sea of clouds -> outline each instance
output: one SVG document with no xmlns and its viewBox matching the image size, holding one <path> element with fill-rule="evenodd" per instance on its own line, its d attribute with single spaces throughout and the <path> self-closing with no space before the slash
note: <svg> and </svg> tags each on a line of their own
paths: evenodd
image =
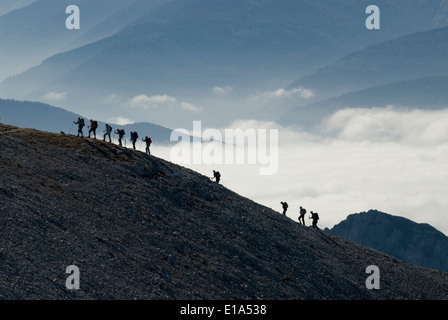
<svg viewBox="0 0 448 320">
<path fill-rule="evenodd" d="M 260 175 L 260 164 L 181 164 L 208 176 L 212 177 L 212 170 L 220 170 L 222 177 L 221 184 L 255 201 L 281 212 L 281 201 L 287 201 L 289 205 L 287 216 L 297 222 L 299 206 L 318 212 L 321 218 L 319 226 L 331 228 L 350 214 L 375 209 L 391 214 L 405 217 L 419 223 L 428 223 L 448 235 L 448 109 L 433 111 L 398 109 L 391 106 L 378 108 L 362 109 L 345 109 L 337 112 L 322 122 L 318 129 L 310 133 L 294 128 L 283 127 L 274 122 L 266 122 L 251 120 L 238 120 L 222 130 L 232 128 L 248 129 L 269 128 L 278 130 L 278 168 L 274 175 Z M 172 147 L 153 147 L 153 154 L 169 160 Z"/>
</svg>

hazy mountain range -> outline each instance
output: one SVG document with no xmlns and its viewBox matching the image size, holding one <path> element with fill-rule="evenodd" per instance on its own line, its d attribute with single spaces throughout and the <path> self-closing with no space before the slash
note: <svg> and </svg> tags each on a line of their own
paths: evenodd
<svg viewBox="0 0 448 320">
<path fill-rule="evenodd" d="M 0 4 L 0 16 L 6 14 L 19 8 L 27 6 L 37 0 L 18 0 L 14 1 L 2 1 Z"/>
<path fill-rule="evenodd" d="M 135 299 L 176 300 L 215 299 L 282 300 L 309 299 L 316 300 L 417 299 L 440 300 L 448 298 L 448 273 L 412 265 L 370 248 L 303 226 L 281 214 L 241 196 L 204 176 L 161 159 L 94 139 L 82 139 L 70 136 L 0 125 L 0 174 L 3 182 L 0 188 L 0 262 L 0 298 L 5 299 L 71 299 L 126 300 Z M 80 290 L 68 290 L 66 268 L 73 265 L 80 269 Z M 366 283 L 370 274 L 365 271 L 370 264 L 380 269 L 380 289 L 368 289 Z"/>
<path fill-rule="evenodd" d="M 448 271 L 448 237 L 428 224 L 419 224 L 403 217 L 395 216 L 384 213 L 374 210 L 357 214 L 351 214 L 346 219 L 327 231 L 332 234 L 386 253 L 406 262 L 421 266 L 438 270 Z"/>
<path fill-rule="evenodd" d="M 314 101 L 297 107 L 283 115 L 281 119 L 281 123 L 308 122 L 314 124 L 325 115 L 344 108 L 371 107 L 381 107 L 389 105 L 425 109 L 439 109 L 447 107 L 447 97 L 446 88 L 448 77 L 448 63 L 446 59 L 448 52 L 448 27 L 408 35 L 370 46 L 363 50 L 350 54 L 319 70 L 312 74 L 294 82 L 291 87 L 304 86 L 315 93 Z"/>
<path fill-rule="evenodd" d="M 133 4 L 142 1 L 132 0 L 111 1 L 101 0 L 90 1 L 82 0 L 37 0 L 33 1 L 7 1 L 16 5 L 6 5 L 4 11 L 11 11 L 0 17 L 0 40 L 2 44 L 0 52 L 0 79 L 22 72 L 29 68 L 39 64 L 46 58 L 60 52 L 69 50 L 103 38 L 112 35 L 124 26 L 129 20 L 133 20 L 142 13 L 137 10 L 133 10 Z M 76 5 L 80 8 L 82 24 L 80 30 L 68 30 L 64 22 L 70 14 L 66 14 L 66 8 L 70 5 Z M 163 0 L 150 0 L 140 6 L 149 9 L 163 2 Z M 10 10 L 17 7 L 20 9 Z"/>
<path fill-rule="evenodd" d="M 446 44 L 445 37 L 446 29 L 413 35 L 418 32 L 444 26 L 447 22 L 447 1 L 401 1 L 383 0 L 376 3 L 381 9 L 381 30 L 367 30 L 364 25 L 368 1 L 291 0 L 273 1 L 224 0 L 120 1 L 112 4 L 108 1 L 77 1 L 83 16 L 81 31 L 66 30 L 64 23 L 66 1 L 39 0 L 29 6 L 0 17 L 0 39 L 7 55 L 26 61 L 19 53 L 27 52 L 37 58 L 31 63 L 36 66 L 21 74 L 8 79 L 0 85 L 0 96 L 7 98 L 45 101 L 81 113 L 97 116 L 106 108 L 116 116 L 125 109 L 134 118 L 141 118 L 145 111 L 152 110 L 156 114 L 157 122 L 166 125 L 175 117 L 191 120 L 198 117 L 210 119 L 245 109 L 245 97 L 258 91 L 298 86 L 311 90 L 315 94 L 311 100 L 295 99 L 273 105 L 279 115 L 296 107 L 324 100 L 337 95 L 371 87 L 431 75 L 445 52 Z M 210 93 L 212 88 L 231 88 L 232 96 L 241 99 L 218 103 Z M 248 116 L 261 118 L 267 116 L 257 109 L 248 112 Z M 168 108 L 163 105 L 167 101 L 176 101 L 184 107 Z M 131 106 L 136 98 L 145 101 L 137 107 Z M 49 58 L 39 64 L 36 60 L 42 59 L 45 55 Z M 285 116 L 291 121 L 298 121 L 297 117 Z M 230 112 L 222 112 L 227 104 Z M 439 67 L 439 76 L 445 67 Z"/>
</svg>

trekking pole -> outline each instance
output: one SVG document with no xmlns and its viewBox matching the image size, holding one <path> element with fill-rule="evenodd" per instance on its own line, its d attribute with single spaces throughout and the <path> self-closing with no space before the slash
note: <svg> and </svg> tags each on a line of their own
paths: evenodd
<svg viewBox="0 0 448 320">
<path fill-rule="evenodd" d="M 74 123 L 73 121 L 70 129 L 69 134 L 71 134 L 72 129 L 74 125 Z"/>
</svg>

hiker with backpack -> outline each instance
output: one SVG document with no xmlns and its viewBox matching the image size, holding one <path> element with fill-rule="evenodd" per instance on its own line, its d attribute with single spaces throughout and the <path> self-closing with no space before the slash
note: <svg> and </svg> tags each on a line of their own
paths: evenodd
<svg viewBox="0 0 448 320">
<path fill-rule="evenodd" d="M 318 226 L 317 228 L 317 223 L 319 219 L 319 216 L 317 212 L 310 211 L 311 215 L 310 219 L 314 220 L 312 221 L 312 225 L 313 229 L 315 229 L 319 230 Z"/>
<path fill-rule="evenodd" d="M 221 176 L 219 172 L 214 170 L 213 171 L 213 177 L 211 178 L 212 180 L 215 179 L 218 184 L 219 184 Z"/>
<path fill-rule="evenodd" d="M 94 135 L 95 140 L 96 138 L 96 130 L 98 126 L 98 122 L 91 119 L 90 122 L 90 126 L 87 127 L 91 128 L 89 130 L 89 136 L 88 136 L 90 139 L 90 135 L 92 131 Z"/>
<path fill-rule="evenodd" d="M 305 222 L 304 217 L 306 213 L 306 209 L 301 207 L 300 205 L 299 214 L 300 214 L 298 219 L 301 224 L 305 226 Z"/>
<path fill-rule="evenodd" d="M 131 139 L 130 139 L 133 145 L 133 146 L 134 151 L 136 149 L 135 144 L 138 138 L 138 133 L 136 132 L 131 132 L 130 135 L 131 135 Z"/>
<path fill-rule="evenodd" d="M 143 140 L 146 144 L 146 154 L 150 155 L 150 146 L 152 142 L 151 138 L 147 136 L 146 135 L 145 139 L 142 139 L 142 142 Z"/>
<path fill-rule="evenodd" d="M 78 136 L 77 134 L 78 138 L 81 133 L 81 137 L 83 137 L 83 128 L 85 125 L 84 119 L 80 117 L 79 116 L 77 122 L 75 122 L 73 123 L 78 125 Z"/>
<path fill-rule="evenodd" d="M 118 142 L 119 142 L 119 146 L 122 146 L 122 138 L 123 138 L 125 134 L 125 130 L 123 129 L 118 129 L 115 131 L 116 135 L 117 133 L 119 137 Z"/>
<path fill-rule="evenodd" d="M 102 133 L 104 133 L 103 137 L 103 141 L 105 141 L 107 135 L 109 138 L 109 143 L 111 143 L 111 135 L 112 127 L 108 124 L 106 123 L 105 127 L 106 127 L 105 131 Z"/>
<path fill-rule="evenodd" d="M 281 202 L 283 210 L 283 214 L 286 215 L 286 212 L 288 208 L 288 204 L 285 202 Z"/>
</svg>

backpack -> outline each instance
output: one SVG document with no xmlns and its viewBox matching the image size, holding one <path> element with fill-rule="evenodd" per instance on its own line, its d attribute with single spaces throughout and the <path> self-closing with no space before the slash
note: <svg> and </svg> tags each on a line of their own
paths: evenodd
<svg viewBox="0 0 448 320">
<path fill-rule="evenodd" d="M 85 123 L 83 118 L 81 118 L 79 122 L 79 123 L 83 128 L 85 125 Z"/>
<path fill-rule="evenodd" d="M 219 172 L 217 170 L 215 173 L 215 177 L 220 178 L 221 176 Z"/>
<path fill-rule="evenodd" d="M 92 125 L 93 123 L 93 126 L 92 127 L 96 129 L 98 126 L 98 125 L 97 121 L 93 121 Z"/>
<path fill-rule="evenodd" d="M 303 208 L 300 210 L 300 214 L 303 215 L 307 214 L 306 213 L 306 209 L 304 208 Z"/>
<path fill-rule="evenodd" d="M 318 213 L 314 213 L 314 219 L 319 220 L 319 216 Z"/>
</svg>

